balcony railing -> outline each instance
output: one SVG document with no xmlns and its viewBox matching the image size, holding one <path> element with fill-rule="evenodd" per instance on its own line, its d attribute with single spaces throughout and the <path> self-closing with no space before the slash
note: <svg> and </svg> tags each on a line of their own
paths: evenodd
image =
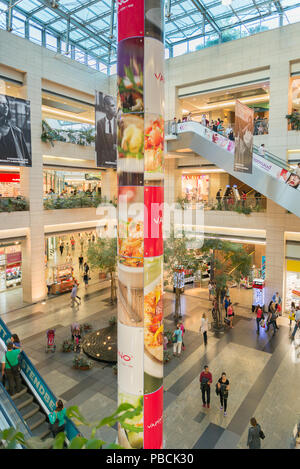
<svg viewBox="0 0 300 469">
<path fill-rule="evenodd" d="M 20 196 L 16 197 L 0 197 L 0 212 L 7 212 L 24 211 L 28 211 L 29 209 L 29 204 L 27 200 L 23 197 Z"/>
<path fill-rule="evenodd" d="M 198 202 L 198 204 L 203 204 L 203 209 L 208 211 L 212 210 L 219 211 L 228 211 L 240 213 L 249 214 L 253 212 L 262 212 L 266 211 L 266 197 L 247 197 L 246 201 L 240 200 L 236 200 L 231 197 L 221 197 L 220 200 L 213 199 L 209 199 L 202 202 Z M 183 198 L 178 198 L 177 201 L 182 207 L 194 209 L 199 208 L 195 202 L 187 200 Z"/>
<path fill-rule="evenodd" d="M 44 199 L 44 210 L 68 209 L 79 208 L 97 207 L 101 204 L 110 203 L 116 205 L 116 200 L 109 200 L 105 197 L 82 194 L 68 196 L 68 195 L 61 196 L 54 194 L 45 198 Z"/>
</svg>

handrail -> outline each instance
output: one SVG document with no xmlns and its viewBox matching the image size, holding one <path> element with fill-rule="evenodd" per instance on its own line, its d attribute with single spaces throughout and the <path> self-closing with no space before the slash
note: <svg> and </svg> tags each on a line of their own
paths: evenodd
<svg viewBox="0 0 300 469">
<path fill-rule="evenodd" d="M 15 428 L 22 432 L 26 440 L 27 439 L 33 436 L 30 429 L 24 420 L 21 414 L 11 397 L 6 390 L 2 383 L 0 383 L 0 411 L 8 416 L 8 424 L 12 425 Z"/>
<path fill-rule="evenodd" d="M 57 398 L 46 383 L 34 366 L 24 351 L 21 351 L 20 357 L 21 359 L 21 373 L 32 392 L 46 413 L 50 413 L 54 411 L 56 407 Z M 66 418 L 66 426 L 65 430 L 68 440 L 70 441 L 80 433 L 76 426 L 70 419 Z M 0 338 L 6 345 L 6 342 L 12 335 L 4 321 L 0 317 Z"/>
</svg>

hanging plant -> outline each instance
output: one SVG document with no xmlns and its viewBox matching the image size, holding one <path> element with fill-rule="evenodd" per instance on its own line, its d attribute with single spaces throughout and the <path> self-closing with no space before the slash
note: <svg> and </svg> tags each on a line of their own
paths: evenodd
<svg viewBox="0 0 300 469">
<path fill-rule="evenodd" d="M 286 115 L 286 119 L 287 119 L 291 127 L 291 130 L 300 130 L 300 114 L 297 112 L 293 112 L 290 114 Z"/>
</svg>

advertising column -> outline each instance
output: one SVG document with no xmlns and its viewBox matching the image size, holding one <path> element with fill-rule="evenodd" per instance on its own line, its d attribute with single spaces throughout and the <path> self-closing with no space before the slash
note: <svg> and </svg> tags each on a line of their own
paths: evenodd
<svg viewBox="0 0 300 469">
<path fill-rule="evenodd" d="M 164 158 L 163 152 L 164 138 L 164 87 L 163 0 L 119 0 L 118 5 L 118 129 L 117 134 L 118 162 L 118 295 L 118 396 L 119 404 L 127 402 L 135 406 L 141 405 L 141 413 L 118 427 L 118 442 L 124 448 L 162 449 L 163 444 L 163 306 L 162 302 L 163 284 L 163 241 L 162 237 Z"/>
</svg>

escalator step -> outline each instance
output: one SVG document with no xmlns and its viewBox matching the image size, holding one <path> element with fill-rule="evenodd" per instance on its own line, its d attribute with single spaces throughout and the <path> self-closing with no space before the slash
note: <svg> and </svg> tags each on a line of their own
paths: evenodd
<svg viewBox="0 0 300 469">
<path fill-rule="evenodd" d="M 39 405 L 33 402 L 32 402 L 26 406 L 20 409 L 20 412 L 24 420 L 28 419 L 29 418 L 33 415 L 38 412 L 40 408 Z"/>
<path fill-rule="evenodd" d="M 48 422 L 44 421 L 43 423 L 34 429 L 33 429 L 32 433 L 34 437 L 38 437 L 42 439 L 46 437 L 52 437 L 51 431 L 50 431 Z"/>
<path fill-rule="evenodd" d="M 28 388 L 22 384 L 21 389 L 21 391 L 20 392 L 15 394 L 12 396 L 10 397 L 14 400 L 24 394 L 28 391 Z M 5 387 L 7 391 L 8 393 L 8 385 L 7 383 Z"/>
<path fill-rule="evenodd" d="M 14 399 L 14 402 L 16 406 L 19 410 L 30 404 L 32 401 L 33 403 L 33 397 L 31 394 L 27 393 L 26 393 L 22 395 L 21 396 Z"/>
<path fill-rule="evenodd" d="M 42 424 L 46 421 L 46 415 L 39 411 L 30 417 L 26 419 L 26 423 L 29 427 L 32 432 L 35 428 L 36 428 Z"/>
</svg>

